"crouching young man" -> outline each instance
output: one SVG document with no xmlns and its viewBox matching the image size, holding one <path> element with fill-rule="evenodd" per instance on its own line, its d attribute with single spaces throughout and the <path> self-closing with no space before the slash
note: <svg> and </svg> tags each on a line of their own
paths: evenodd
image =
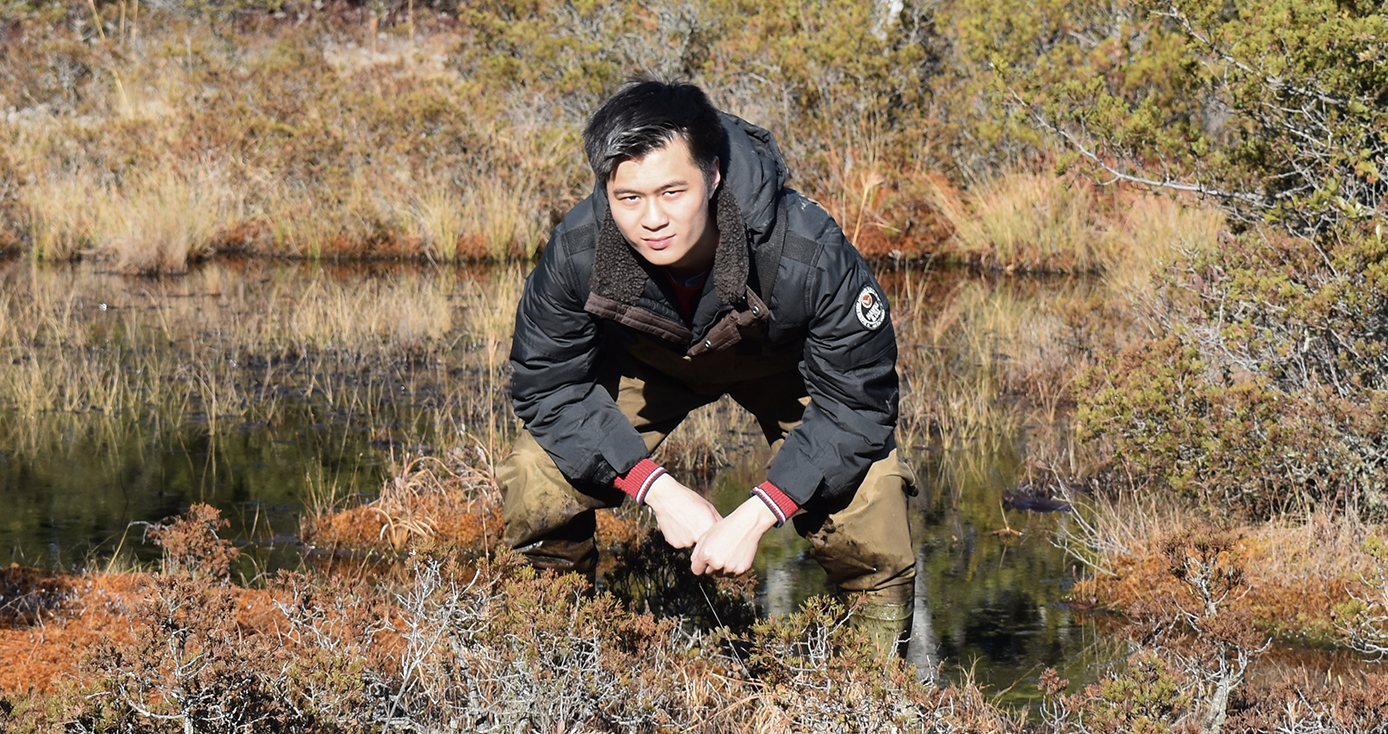
<svg viewBox="0 0 1388 734">
<path fill-rule="evenodd" d="M 791 519 L 834 585 L 861 604 L 855 622 L 884 648 L 900 640 L 910 622 L 915 566 L 907 514 L 907 492 L 913 491 L 911 472 L 897 456 L 894 435 L 898 403 L 895 336 L 882 289 L 835 222 L 816 204 L 784 185 L 787 169 L 771 133 L 715 109 L 694 85 L 641 81 L 618 92 L 595 112 L 583 134 L 587 157 L 596 176 L 595 192 L 572 209 L 554 231 L 518 305 L 512 352 L 514 407 L 527 428 L 497 472 L 505 497 L 505 540 L 538 567 L 592 574 L 596 564 L 595 509 L 618 506 L 627 497 L 650 508 L 667 543 L 678 548 L 691 547 L 695 574 L 740 574 L 750 568 L 764 532 Z M 727 395 L 754 415 L 775 453 L 766 478 L 727 516 L 651 460 L 650 454 L 690 411 Z"/>
</svg>

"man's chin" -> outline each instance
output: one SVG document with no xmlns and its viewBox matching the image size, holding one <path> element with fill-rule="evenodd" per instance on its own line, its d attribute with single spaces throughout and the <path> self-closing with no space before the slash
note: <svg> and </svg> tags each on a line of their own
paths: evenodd
<svg viewBox="0 0 1388 734">
<path fill-rule="evenodd" d="M 669 267 L 676 264 L 680 258 L 673 251 L 671 247 L 667 246 L 660 249 L 655 249 L 647 247 L 634 248 L 638 254 L 651 264 L 661 267 Z"/>
</svg>

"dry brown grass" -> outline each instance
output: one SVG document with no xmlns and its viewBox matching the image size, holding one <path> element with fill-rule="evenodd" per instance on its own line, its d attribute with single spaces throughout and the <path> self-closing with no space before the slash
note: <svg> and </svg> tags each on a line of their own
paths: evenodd
<svg viewBox="0 0 1388 734">
<path fill-rule="evenodd" d="M 932 188 L 932 202 L 951 224 L 954 234 L 946 246 L 950 258 L 987 268 L 1037 272 L 1097 272 L 1111 257 L 1098 227 L 1099 204 L 1088 182 L 1058 178 L 1054 175 L 1021 171 L 1002 174 L 977 184 L 964 195 L 937 182 Z"/>
<path fill-rule="evenodd" d="M 101 194 L 98 188 L 88 180 L 75 177 L 61 177 L 24 189 L 20 195 L 21 202 L 27 207 L 30 216 L 29 227 L 30 254 L 37 259 L 52 260 L 69 260 L 79 258 L 98 238 L 98 225 L 90 206 Z"/>
<path fill-rule="evenodd" d="M 1221 528 L 1221 523 L 1193 509 L 1154 497 L 1139 498 L 1126 494 L 1115 500 L 1100 500 L 1069 539 L 1076 554 L 1085 559 L 1095 573 L 1075 585 L 1074 598 L 1122 613 L 1148 615 L 1165 600 L 1184 598 L 1188 592 L 1164 547 L 1174 538 L 1200 527 L 1235 538 L 1229 562 L 1237 567 L 1247 590 L 1228 599 L 1228 607 L 1247 615 L 1259 629 L 1292 644 L 1343 645 L 1343 631 L 1338 629 L 1337 608 L 1367 593 L 1366 581 L 1375 578 L 1381 563 L 1366 548 L 1365 541 L 1372 536 L 1382 537 L 1385 528 L 1348 515 L 1317 512 L 1301 517 L 1286 516 L 1264 524 Z"/>
<path fill-rule="evenodd" d="M 941 247 L 946 260 L 983 268 L 1015 272 L 1065 273 L 1102 273 L 1116 291 L 1150 291 L 1152 275 L 1179 258 L 1216 246 L 1216 234 L 1224 225 L 1223 215 L 1213 208 L 1156 194 L 1120 189 L 1100 189 L 1087 180 L 1025 170 L 1001 172 L 962 191 L 937 178 L 925 179 L 931 202 L 949 224 L 953 234 Z"/>
<path fill-rule="evenodd" d="M 407 548 L 461 550 L 481 555 L 490 553 L 501 536 L 501 496 L 489 470 L 485 455 L 478 447 L 471 463 L 463 463 L 463 451 L 456 449 L 442 459 L 422 456 L 405 456 L 393 464 L 390 474 L 378 497 L 367 504 L 332 513 L 312 512 L 301 528 L 301 539 L 318 547 L 399 552 Z"/>
<path fill-rule="evenodd" d="M 1223 213 L 1211 207 L 1197 205 L 1192 201 L 1150 194 L 1133 194 L 1125 199 L 1117 226 L 1110 228 L 1107 235 L 1111 242 L 1111 257 L 1104 265 L 1104 278 L 1116 302 L 1136 303 L 1151 296 L 1154 276 L 1180 260 L 1187 259 L 1218 246 L 1219 233 L 1227 226 Z"/>
<path fill-rule="evenodd" d="M 36 570 L 14 567 L 6 571 L 7 587 L 4 601 L 8 606 L 19 600 L 9 592 L 33 594 L 35 582 L 49 585 L 62 595 L 62 602 L 45 611 L 36 619 L 18 621 L 7 619 L 0 623 L 0 653 L 7 662 L 0 669 L 0 690 L 7 694 L 48 692 L 62 682 L 73 678 L 84 655 L 99 641 L 127 642 L 132 639 L 128 616 L 130 609 L 147 581 L 146 574 L 105 574 L 82 578 L 52 576 Z"/>
<path fill-rule="evenodd" d="M 103 233 L 97 236 L 96 255 L 112 259 L 119 270 L 132 273 L 182 273 L 187 271 L 189 262 L 204 259 L 211 254 L 213 239 L 227 227 L 234 195 L 223 179 L 214 173 L 195 173 L 191 178 L 168 172 L 157 172 L 125 189 L 101 192 L 103 206 L 91 201 Z M 80 206 L 79 202 L 65 202 L 69 206 Z"/>
<path fill-rule="evenodd" d="M 513 117 L 508 125 L 495 122 L 496 102 L 443 63 L 456 39 L 448 32 L 389 38 L 368 52 L 340 33 L 339 19 L 316 17 L 311 30 L 275 28 L 217 37 L 196 19 L 155 9 L 147 17 L 139 41 L 95 38 L 87 45 L 68 45 L 62 33 L 31 23 L 14 53 L 37 64 L 79 62 L 97 70 L 76 95 L 46 89 L 40 76 L 21 74 L 10 89 L 30 104 L 8 118 L 0 146 L 21 185 L 16 195 L 26 220 L 4 229 L 38 259 L 100 258 L 135 273 L 174 273 L 219 248 L 301 258 L 428 258 L 446 262 L 530 256 L 548 225 L 547 201 L 568 190 L 581 169 L 570 154 L 573 135 Z M 52 98 L 35 104 L 35 94 Z"/>
</svg>

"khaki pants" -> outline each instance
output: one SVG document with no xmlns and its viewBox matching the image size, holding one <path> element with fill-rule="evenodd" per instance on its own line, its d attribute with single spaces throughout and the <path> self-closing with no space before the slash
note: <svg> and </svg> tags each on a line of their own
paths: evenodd
<svg viewBox="0 0 1388 734">
<path fill-rule="evenodd" d="M 865 592 L 876 601 L 895 603 L 911 601 L 916 559 L 908 528 L 907 493 L 914 493 L 914 476 L 894 449 L 872 465 L 855 493 L 835 503 L 811 503 L 793 518 L 795 529 L 811 544 L 812 554 L 842 591 Z M 738 370 L 734 364 L 718 370 L 693 370 L 677 379 L 629 358 L 616 358 L 602 382 L 652 452 L 690 412 L 727 394 L 755 416 L 774 452 L 778 450 L 788 432 L 798 424 L 810 400 L 798 371 L 757 375 L 757 370 Z M 575 488 L 530 435 L 524 431 L 496 472 L 504 497 L 505 543 L 525 554 L 536 567 L 591 573 L 596 566 L 595 509 L 618 507 L 627 496 L 614 488 Z M 735 382 L 708 381 L 709 374 L 752 376 Z"/>
</svg>

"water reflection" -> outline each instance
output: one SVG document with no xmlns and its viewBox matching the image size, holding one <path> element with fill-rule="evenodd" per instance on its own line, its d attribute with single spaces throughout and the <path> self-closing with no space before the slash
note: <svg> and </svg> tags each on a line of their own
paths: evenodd
<svg viewBox="0 0 1388 734">
<path fill-rule="evenodd" d="M 1018 479 L 1017 453 L 945 457 L 936 452 L 920 451 L 913 461 L 919 477 L 929 478 L 911 503 L 913 536 L 918 544 L 917 608 L 909 657 L 926 669 L 941 661 L 940 673 L 948 680 L 971 678 L 1007 706 L 1032 706 L 1041 702 L 1036 680 L 1048 666 L 1080 686 L 1096 679 L 1102 663 L 1119 658 L 1121 650 L 1106 645 L 1092 622 L 1081 620 L 1064 602 L 1065 592 L 1078 571 L 1075 561 L 1050 541 L 1069 519 L 1068 513 L 1039 514 L 1002 508 L 1002 491 L 1014 488 Z M 809 555 L 809 545 L 788 525 L 766 534 L 754 567 L 758 575 L 758 605 L 764 614 L 783 615 L 793 612 L 808 597 L 832 593 L 822 570 Z M 747 488 L 757 482 L 766 457 L 753 453 L 717 475 L 711 495 L 721 512 L 729 512 L 746 497 Z M 944 472 L 940 464 L 947 459 L 973 467 L 972 472 Z M 1021 534 L 993 533 L 1008 526 Z"/>
<path fill-rule="evenodd" d="M 0 549 L 12 562 L 56 568 L 104 564 L 118 546 L 146 561 L 157 554 L 126 532 L 132 522 L 154 522 L 181 512 L 192 502 L 210 502 L 233 522 L 229 534 L 249 544 L 249 573 L 298 564 L 293 542 L 304 506 L 329 506 L 376 493 L 392 455 L 466 437 L 496 457 L 517 429 L 506 399 L 505 357 L 511 316 L 522 278 L 519 270 L 363 269 L 257 262 L 215 264 L 178 279 L 158 281 L 110 276 L 88 267 L 39 269 L 17 260 L 0 266 L 0 495 L 11 510 L 0 520 Z M 899 436 L 924 484 L 911 509 L 918 549 L 918 601 L 911 652 L 955 681 L 969 674 L 1009 705 L 1036 701 L 1035 678 L 1048 666 L 1078 684 L 1095 679 L 1099 661 L 1113 658 L 1092 626 L 1079 622 L 1062 601 L 1076 568 L 1049 538 L 1070 519 L 1066 513 L 1042 515 L 1003 508 L 1002 491 L 1015 487 L 1036 442 L 1055 441 L 1059 405 L 1045 383 L 1046 331 L 1055 327 L 1046 303 L 1086 295 L 1086 282 L 989 282 L 951 274 L 892 271 L 882 277 L 892 295 L 902 349 L 903 421 Z M 714 477 L 710 495 L 723 511 L 732 510 L 763 477 L 766 449 L 739 409 L 715 406 L 692 418 L 670 442 L 686 441 L 689 455 L 729 458 Z M 825 575 L 790 526 L 768 532 L 756 562 L 761 610 L 786 615 L 826 589 Z M 717 450 L 698 445 L 714 435 Z"/>
<path fill-rule="evenodd" d="M 139 542 L 140 525 L 180 514 L 193 502 L 208 502 L 222 510 L 232 536 L 248 544 L 246 570 L 251 573 L 298 564 L 293 544 L 304 507 L 327 508 L 378 492 L 391 457 L 425 449 L 445 431 L 499 439 L 507 430 L 498 332 L 503 321 L 477 303 L 517 290 L 518 274 L 505 268 L 484 272 L 363 267 L 346 270 L 266 261 L 218 262 L 180 278 L 157 280 L 117 276 L 88 265 L 48 267 L 13 261 L 0 264 L 0 493 L 10 510 L 0 522 L 0 550 L 12 562 L 48 568 L 104 567 L 117 548 L 138 560 L 157 558 L 157 550 Z"/>
<path fill-rule="evenodd" d="M 1008 704 L 1039 704 L 1036 680 L 1048 666 L 1078 685 L 1093 680 L 1101 662 L 1115 658 L 1118 652 L 1104 646 L 1093 623 L 1080 620 L 1064 602 L 1065 592 L 1080 571 L 1075 560 L 1051 542 L 1070 519 L 1069 513 L 1040 514 L 1003 508 L 1002 492 L 1015 486 L 1019 477 L 1019 452 L 997 452 L 965 463 L 973 468 L 967 472 L 942 472 L 938 465 L 950 457 L 933 458 L 923 463 L 921 475 L 933 478 L 928 491 L 917 497 L 914 532 L 920 543 L 923 594 L 929 601 L 938 654 L 945 664 L 944 673 L 955 680 L 968 676 Z"/>
<path fill-rule="evenodd" d="M 47 451 L 32 455 L 0 448 L 0 493 L 9 509 L 0 525 L 0 549 L 8 553 L 8 562 L 55 569 L 104 565 L 117 548 L 143 562 L 158 559 L 158 549 L 141 542 L 142 529 L 131 522 L 155 522 L 181 513 L 196 501 L 218 506 L 231 524 L 225 534 L 251 543 L 242 548 L 252 569 L 295 567 L 299 561 L 293 542 L 307 493 L 325 485 L 336 485 L 341 496 L 374 494 L 384 477 L 384 463 L 379 451 L 370 448 L 365 431 L 327 418 L 308 405 L 286 409 L 282 421 L 273 429 L 254 423 L 234 423 L 214 435 L 199 425 L 168 426 L 133 424 L 128 432 L 113 437 L 77 430 Z"/>
</svg>

